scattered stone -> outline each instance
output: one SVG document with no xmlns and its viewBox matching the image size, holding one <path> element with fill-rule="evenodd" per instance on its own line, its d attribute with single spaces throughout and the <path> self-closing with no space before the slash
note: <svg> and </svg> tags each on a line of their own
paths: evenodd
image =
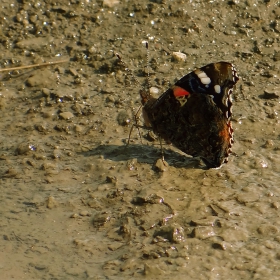
<svg viewBox="0 0 280 280">
<path fill-rule="evenodd" d="M 279 209 L 280 207 L 280 202 L 276 201 L 272 203 L 272 207 L 276 209 Z"/>
<path fill-rule="evenodd" d="M 111 95 L 110 95 L 106 97 L 106 102 L 109 103 L 115 103 L 116 101 L 115 97 Z"/>
<path fill-rule="evenodd" d="M 118 0 L 103 0 L 103 6 L 105 7 L 109 7 L 110 8 L 114 6 L 119 4 L 120 1 Z"/>
<path fill-rule="evenodd" d="M 40 132 L 47 132 L 48 128 L 47 129 L 47 124 L 43 123 L 44 124 L 37 124 L 35 125 L 35 129 Z"/>
<path fill-rule="evenodd" d="M 78 75 L 79 77 L 79 73 L 75 70 L 77 69 L 71 68 L 70 67 L 69 71 L 72 75 L 77 77 Z"/>
<path fill-rule="evenodd" d="M 80 211 L 79 215 L 82 216 L 90 216 L 90 214 L 87 210 L 83 210 L 81 211 Z"/>
<path fill-rule="evenodd" d="M 26 39 L 20 41 L 16 43 L 16 47 L 26 50 L 29 50 L 41 52 L 43 47 L 46 46 L 48 46 L 53 42 L 54 38 L 50 36 L 45 36 L 47 37 L 42 36 L 40 37 L 33 37 Z"/>
<path fill-rule="evenodd" d="M 53 118 L 55 114 L 55 112 L 47 110 L 43 111 L 42 110 L 42 114 L 43 118 Z"/>
<path fill-rule="evenodd" d="M 137 169 L 138 162 L 137 158 L 132 158 L 134 159 L 128 160 L 126 164 L 129 171 L 137 170 L 138 168 Z"/>
<path fill-rule="evenodd" d="M 31 151 L 36 150 L 35 146 L 29 143 L 23 142 L 24 143 L 20 143 L 17 148 L 16 150 L 16 154 L 19 155 L 23 155 L 29 153 Z"/>
<path fill-rule="evenodd" d="M 115 251 L 124 245 L 123 243 L 115 242 L 113 243 L 109 245 L 108 244 L 108 249 L 112 251 Z"/>
<path fill-rule="evenodd" d="M 125 271 L 129 269 L 130 271 L 132 267 L 136 265 L 137 265 L 138 261 L 137 263 L 137 259 L 133 258 L 128 258 L 130 259 L 126 260 L 124 264 L 120 267 L 120 271 Z M 123 247 L 123 244 L 122 245 Z"/>
<path fill-rule="evenodd" d="M 241 203 L 250 203 L 258 201 L 260 198 L 258 194 L 259 193 L 250 192 L 246 192 L 244 193 L 240 193 L 237 197 L 237 201 Z"/>
<path fill-rule="evenodd" d="M 264 95 L 263 93 L 262 98 L 267 99 L 278 99 L 280 97 L 280 93 L 279 90 L 272 88 L 268 88 L 264 90 Z"/>
<path fill-rule="evenodd" d="M 6 98 L 4 96 L 0 96 L 0 109 L 4 109 L 6 106 L 6 102 L 4 98 Z"/>
<path fill-rule="evenodd" d="M 106 178 L 106 182 L 109 183 L 111 183 L 116 184 L 117 182 L 117 178 L 114 176 L 107 176 Z"/>
<path fill-rule="evenodd" d="M 95 215 L 94 216 L 92 222 L 95 227 L 98 227 L 103 226 L 108 222 L 109 222 L 111 218 L 111 214 L 110 213 L 102 212 L 100 214 L 100 212 Z"/>
<path fill-rule="evenodd" d="M 266 140 L 265 144 L 262 146 L 265 148 L 272 148 L 274 145 L 274 141 L 272 140 Z"/>
<path fill-rule="evenodd" d="M 249 236 L 248 231 L 245 229 L 244 228 L 233 225 L 234 226 L 225 229 L 220 235 L 221 239 L 222 237 L 224 241 L 229 242 L 235 242 L 240 241 L 244 242 L 248 240 Z"/>
<path fill-rule="evenodd" d="M 76 218 L 80 216 L 76 213 L 74 213 L 69 217 L 72 218 Z"/>
<path fill-rule="evenodd" d="M 186 54 L 179 52 L 173 52 L 172 56 L 175 61 L 183 61 L 185 62 L 187 57 Z"/>
<path fill-rule="evenodd" d="M 97 50 L 95 46 L 92 46 L 88 48 L 88 52 L 91 54 L 93 54 L 97 53 Z"/>
<path fill-rule="evenodd" d="M 62 119 L 67 120 L 68 120 L 74 117 L 73 113 L 69 112 L 62 112 L 64 113 L 60 113 L 59 115 Z"/>
<path fill-rule="evenodd" d="M 78 103 L 76 103 L 72 105 L 71 108 L 74 112 L 74 113 L 78 115 L 82 115 L 82 110 L 83 110 L 85 106 L 82 105 Z"/>
<path fill-rule="evenodd" d="M 202 219 L 194 220 L 190 221 L 196 226 L 213 226 L 215 225 L 218 218 L 214 216 L 210 216 Z"/>
<path fill-rule="evenodd" d="M 65 68 L 64 68 L 60 66 L 59 66 L 55 69 L 57 70 L 59 74 L 64 74 L 65 72 Z"/>
<path fill-rule="evenodd" d="M 260 226 L 257 230 L 259 234 L 266 236 L 275 236 L 277 235 L 279 231 L 277 227 L 273 225 L 265 224 L 264 224 Z"/>
<path fill-rule="evenodd" d="M 47 200 L 47 208 L 52 209 L 56 207 L 57 207 L 58 203 L 53 196 L 50 196 Z"/>
<path fill-rule="evenodd" d="M 53 163 L 49 162 L 45 162 L 47 163 L 43 163 L 41 167 L 42 170 L 49 170 L 50 169 L 55 170 L 57 167 L 57 165 Z"/>
<path fill-rule="evenodd" d="M 54 149 L 52 157 L 55 159 L 57 159 L 61 158 L 62 154 L 60 149 Z"/>
<path fill-rule="evenodd" d="M 54 84 L 56 83 L 57 77 L 54 73 L 47 69 L 43 69 L 45 70 L 37 70 L 34 75 L 27 79 L 26 84 L 30 87 L 35 87 L 46 88 L 50 87 Z"/>
<path fill-rule="evenodd" d="M 163 226 L 158 232 L 157 230 L 154 234 L 154 238 L 155 237 L 159 236 L 164 238 L 165 239 L 169 240 L 169 242 L 180 243 L 185 240 L 184 233 L 184 228 L 177 224 L 174 224 L 169 226 Z"/>
<path fill-rule="evenodd" d="M 19 175 L 18 171 L 12 168 L 11 168 L 7 170 L 3 176 L 5 178 L 13 178 L 18 176 Z"/>
<path fill-rule="evenodd" d="M 51 89 L 50 91 L 48 88 L 44 88 L 42 89 L 42 93 L 45 97 L 49 97 L 51 93 Z"/>
<path fill-rule="evenodd" d="M 28 164 L 33 167 L 37 166 L 36 165 L 35 161 L 30 159 L 29 159 L 25 162 Z"/>
<path fill-rule="evenodd" d="M 223 241 L 219 241 L 221 242 L 216 242 L 212 244 L 212 247 L 215 249 L 225 250 L 224 251 L 228 249 L 228 248 L 232 248 L 232 245 L 230 243 Z"/>
<path fill-rule="evenodd" d="M 54 181 L 55 180 L 48 176 L 46 177 L 45 178 L 45 182 L 49 184 L 53 183 Z"/>
<path fill-rule="evenodd" d="M 156 87 L 150 87 L 149 91 L 152 96 L 156 97 L 159 93 L 159 89 Z"/>
<path fill-rule="evenodd" d="M 44 270 L 48 269 L 48 267 L 42 264 L 37 264 L 39 265 L 35 265 L 35 269 L 40 270 Z"/>
<path fill-rule="evenodd" d="M 193 233 L 192 233 L 195 238 L 202 239 L 202 240 L 216 235 L 214 231 L 213 227 L 201 226 L 200 227 L 196 227 L 193 231 Z"/>
<path fill-rule="evenodd" d="M 87 106 L 84 107 L 82 111 L 81 111 L 83 115 L 87 116 L 90 115 L 94 115 L 95 113 L 92 107 L 92 106 L 87 105 Z"/>
<path fill-rule="evenodd" d="M 80 133 L 83 131 L 83 127 L 80 125 L 75 125 L 74 128 L 75 132 Z"/>
<path fill-rule="evenodd" d="M 166 273 L 161 269 L 157 266 L 159 265 L 149 265 L 146 263 L 145 262 L 144 269 L 144 275 L 151 277 L 151 279 L 158 279 L 158 276 Z"/>
<path fill-rule="evenodd" d="M 151 190 L 145 189 L 143 189 L 137 196 L 133 198 L 132 203 L 141 205 L 146 203 L 155 204 L 160 204 L 164 202 L 164 198 L 155 193 Z"/>
<path fill-rule="evenodd" d="M 126 111 L 120 111 L 117 117 L 117 122 L 118 120 L 119 125 L 124 126 L 126 126 L 130 124 L 131 120 L 130 116 L 129 115 Z"/>
<path fill-rule="evenodd" d="M 155 170 L 160 172 L 164 172 L 168 170 L 168 166 L 169 166 L 167 162 L 161 158 L 159 159 L 155 162 L 154 167 Z"/>
</svg>

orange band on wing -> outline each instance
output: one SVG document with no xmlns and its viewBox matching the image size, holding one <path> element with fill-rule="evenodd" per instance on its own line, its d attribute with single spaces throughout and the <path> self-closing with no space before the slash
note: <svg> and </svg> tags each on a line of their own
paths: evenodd
<svg viewBox="0 0 280 280">
<path fill-rule="evenodd" d="M 190 94 L 189 92 L 182 88 L 177 86 L 174 86 L 173 89 L 173 93 L 175 97 L 186 96 Z"/>
</svg>

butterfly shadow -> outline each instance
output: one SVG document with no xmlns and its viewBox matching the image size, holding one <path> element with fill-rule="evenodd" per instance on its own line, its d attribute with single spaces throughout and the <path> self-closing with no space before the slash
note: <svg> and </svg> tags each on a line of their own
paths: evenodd
<svg viewBox="0 0 280 280">
<path fill-rule="evenodd" d="M 91 150 L 81 153 L 87 157 L 98 155 L 102 155 L 105 159 L 109 159 L 113 161 L 127 161 L 136 158 L 139 163 L 145 163 L 153 165 L 157 160 L 161 158 L 161 150 L 155 147 L 151 146 L 139 145 L 135 144 L 130 144 L 129 146 L 105 145 L 100 145 L 96 147 Z M 164 149 L 164 158 L 167 163 L 171 166 L 178 167 L 191 168 L 195 168 L 204 169 L 199 159 L 191 157 L 187 155 L 179 153 L 170 149 Z"/>
</svg>

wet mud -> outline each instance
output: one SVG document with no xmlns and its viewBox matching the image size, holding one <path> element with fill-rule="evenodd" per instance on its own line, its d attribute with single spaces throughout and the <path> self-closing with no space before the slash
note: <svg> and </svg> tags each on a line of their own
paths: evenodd
<svg viewBox="0 0 280 280">
<path fill-rule="evenodd" d="M 115 0 L 93 1 L 19 1 L 0 0 L 0 69 L 68 59 L 67 63 L 14 71 L 0 72 L 0 88 L 1 132 L 0 136 L 1 216 L 0 261 L 1 279 L 252 279 L 279 279 L 280 239 L 280 195 L 279 184 L 280 160 L 279 121 L 280 29 L 279 25 L 280 1 L 119 1 Z M 132 130 L 130 145 L 126 145 L 135 114 L 140 106 L 139 87 L 114 54 L 118 53 L 130 68 L 141 85 L 146 81 L 146 51 L 142 44 L 143 40 L 149 40 L 150 56 L 150 80 L 155 92 L 163 93 L 168 87 L 188 72 L 212 62 L 227 61 L 235 63 L 240 79 L 234 92 L 233 123 L 235 143 L 228 163 L 219 169 L 207 169 L 199 159 L 188 156 L 169 145 L 164 145 L 166 165 L 159 161 L 161 150 L 156 136 L 145 130 Z"/>
</svg>

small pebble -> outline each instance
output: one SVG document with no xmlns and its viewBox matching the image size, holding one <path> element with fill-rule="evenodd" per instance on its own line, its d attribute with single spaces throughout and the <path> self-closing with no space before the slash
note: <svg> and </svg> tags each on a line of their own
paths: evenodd
<svg viewBox="0 0 280 280">
<path fill-rule="evenodd" d="M 79 76 L 79 73 L 75 70 L 77 69 L 71 68 L 70 67 L 69 72 L 74 76 Z"/>
<path fill-rule="evenodd" d="M 199 227 L 196 227 L 193 231 L 194 238 L 195 237 L 199 239 L 203 239 L 202 240 L 216 235 L 213 229 L 213 227 L 203 226 Z"/>
<path fill-rule="evenodd" d="M 280 93 L 279 90 L 272 88 L 268 88 L 264 90 L 264 93 L 263 98 L 266 99 L 278 99 L 280 97 Z"/>
<path fill-rule="evenodd" d="M 48 88 L 43 88 L 42 91 L 43 95 L 46 97 L 50 96 L 51 92 Z"/>
<path fill-rule="evenodd" d="M 83 131 L 83 127 L 79 125 L 75 125 L 74 130 L 75 128 L 75 132 L 79 133 Z"/>
<path fill-rule="evenodd" d="M 157 266 L 159 265 L 148 265 L 147 263 L 145 264 L 144 265 L 144 275 L 152 278 L 149 279 L 159 279 L 159 275 L 165 274 L 165 272 L 161 269 Z"/>
<path fill-rule="evenodd" d="M 73 113 L 69 112 L 62 112 L 64 113 L 60 113 L 59 115 L 62 119 L 67 120 L 68 120 L 74 117 Z"/>
<path fill-rule="evenodd" d="M 186 55 L 186 54 L 179 52 L 173 52 L 173 53 L 172 55 L 174 60 L 177 61 L 186 61 L 187 56 Z"/>
<path fill-rule="evenodd" d="M 50 118 L 54 117 L 55 113 L 52 111 L 43 111 L 42 114 L 43 118 Z"/>
<path fill-rule="evenodd" d="M 73 213 L 70 217 L 71 218 L 77 218 L 79 215 L 77 213 Z"/>
<path fill-rule="evenodd" d="M 156 87 L 151 87 L 149 90 L 150 94 L 154 96 L 155 96 L 159 94 L 159 89 Z"/>
<path fill-rule="evenodd" d="M 120 1 L 118 0 L 104 0 L 103 3 L 104 8 L 105 7 L 109 7 L 110 8 L 118 4 L 119 4 Z"/>
<path fill-rule="evenodd" d="M 119 124 L 119 125 L 124 126 L 128 125 L 129 123 L 130 125 L 131 120 L 129 115 L 126 111 L 123 111 L 119 112 L 119 113 L 117 117 L 117 120 Z"/>
<path fill-rule="evenodd" d="M 161 158 L 159 159 L 158 159 L 154 165 L 154 168 L 158 171 L 163 172 L 167 171 L 168 167 L 168 163 L 164 160 Z"/>
<path fill-rule="evenodd" d="M 24 142 L 22 143 L 20 143 L 17 148 L 16 150 L 16 154 L 19 155 L 27 154 L 27 153 L 31 151 L 33 146 L 28 143 Z"/>
<path fill-rule="evenodd" d="M 82 216 L 90 216 L 89 212 L 86 210 L 82 210 L 84 211 L 80 211 L 79 215 Z"/>
<path fill-rule="evenodd" d="M 47 200 L 47 208 L 52 209 L 58 205 L 58 204 L 54 197 L 52 196 L 50 196 Z"/>
</svg>

